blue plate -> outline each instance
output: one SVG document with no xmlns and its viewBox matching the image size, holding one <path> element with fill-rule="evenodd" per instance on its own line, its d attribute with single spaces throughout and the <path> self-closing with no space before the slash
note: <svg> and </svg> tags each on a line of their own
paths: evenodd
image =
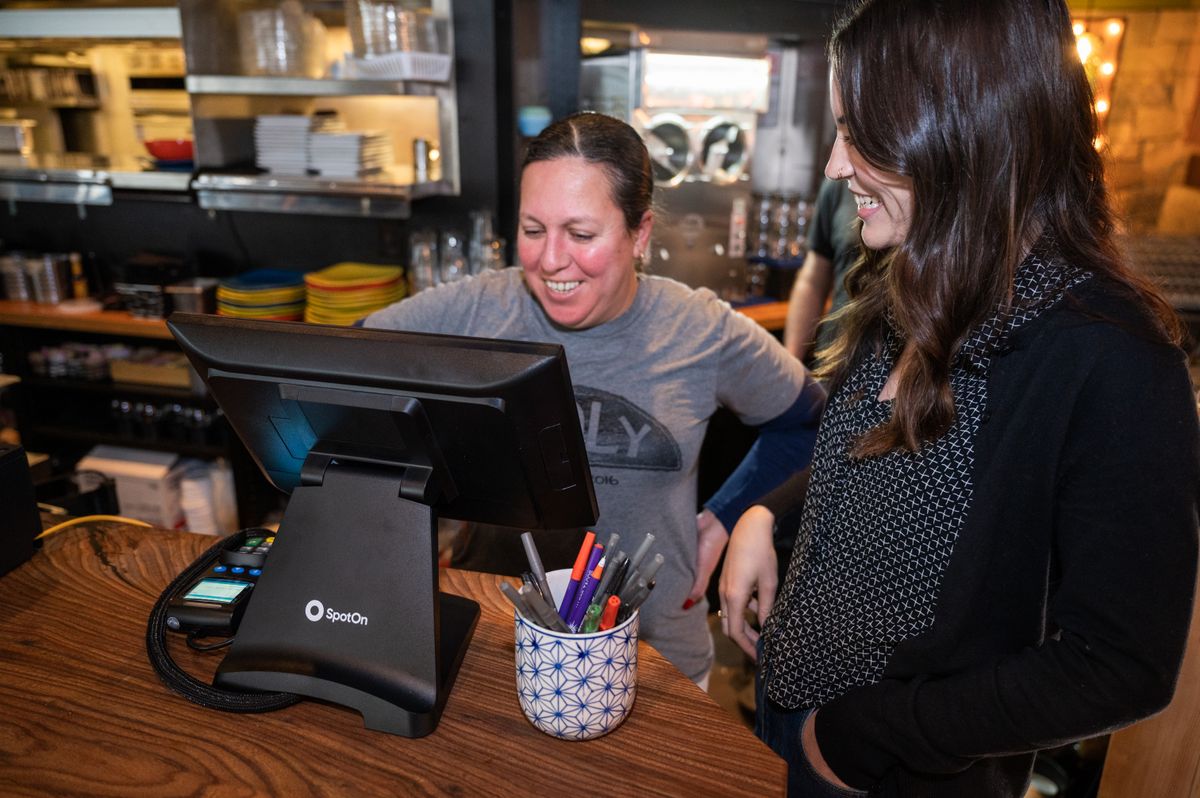
<svg viewBox="0 0 1200 798">
<path fill-rule="evenodd" d="M 232 289 L 251 290 L 262 290 L 274 288 L 287 288 L 300 285 L 304 285 L 303 274 L 279 269 L 256 269 L 233 277 L 221 280 L 221 284 Z"/>
<path fill-rule="evenodd" d="M 192 171 L 194 167 L 194 159 L 168 160 L 164 160 L 156 159 L 154 162 L 154 169 L 162 171 Z"/>
</svg>

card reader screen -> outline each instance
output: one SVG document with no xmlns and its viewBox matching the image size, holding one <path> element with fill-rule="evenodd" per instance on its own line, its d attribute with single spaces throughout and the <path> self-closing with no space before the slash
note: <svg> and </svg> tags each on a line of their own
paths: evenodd
<svg viewBox="0 0 1200 798">
<path fill-rule="evenodd" d="M 247 589 L 251 587 L 252 583 L 240 580 L 213 578 L 205 578 L 192 587 L 184 596 L 183 600 L 212 602 L 223 604 L 230 604 Z"/>
</svg>

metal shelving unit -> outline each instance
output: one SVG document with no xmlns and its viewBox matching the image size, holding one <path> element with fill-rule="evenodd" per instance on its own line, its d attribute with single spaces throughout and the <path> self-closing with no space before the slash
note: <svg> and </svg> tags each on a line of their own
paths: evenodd
<svg viewBox="0 0 1200 798">
<path fill-rule="evenodd" d="M 278 492 L 269 486 L 224 417 L 218 414 L 207 441 L 179 439 L 172 431 L 159 430 L 156 437 L 136 428 L 125 429 L 108 414 L 111 400 L 119 398 L 215 410 L 216 404 L 211 395 L 176 386 L 41 376 L 32 372 L 27 354 L 45 344 L 68 340 L 101 341 L 135 341 L 158 348 L 175 349 L 174 340 L 163 320 L 139 318 L 122 311 L 100 311 L 82 314 L 62 313 L 53 306 L 0 300 L 0 352 L 6 369 L 20 379 L 8 390 L 17 412 L 18 424 L 27 447 L 53 453 L 68 466 L 94 445 L 105 444 L 171 452 L 201 459 L 227 458 L 233 471 L 239 517 L 244 526 L 258 523 L 278 505 Z"/>
<path fill-rule="evenodd" d="M 310 78 L 274 76 L 208 75 L 189 75 L 184 83 L 190 94 L 292 96 L 435 96 L 438 89 L 443 86 L 442 82 L 412 80 L 401 81 L 354 79 Z"/>
<path fill-rule="evenodd" d="M 240 20 L 227 9 L 204 0 L 183 0 L 180 5 L 184 44 L 192 71 L 184 82 L 191 99 L 198 169 L 191 186 L 202 209 L 233 210 L 405 219 L 411 215 L 411 202 L 422 197 L 452 195 L 460 193 L 457 100 L 453 67 L 454 45 L 451 0 L 434 0 L 432 12 L 444 44 L 447 70 L 445 80 L 424 79 L 438 71 L 414 70 L 423 79 L 392 79 L 243 74 L 244 65 L 236 51 L 205 46 L 210 37 L 236 34 Z M 313 114 L 321 110 L 335 110 L 352 130 L 387 132 L 392 144 L 394 163 L 375 175 L 351 178 L 263 173 L 256 169 L 255 126 L 257 116 L 286 113 Z M 434 141 L 439 155 L 437 179 L 416 182 L 411 153 L 414 138 Z M 323 18 L 335 31 L 345 21 L 336 16 Z"/>
</svg>

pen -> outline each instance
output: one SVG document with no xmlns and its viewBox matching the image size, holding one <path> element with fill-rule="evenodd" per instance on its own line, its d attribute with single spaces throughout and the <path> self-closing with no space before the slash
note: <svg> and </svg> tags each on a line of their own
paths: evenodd
<svg viewBox="0 0 1200 798">
<path fill-rule="evenodd" d="M 571 614 L 566 620 L 568 625 L 573 629 L 578 629 L 589 606 L 593 597 L 604 567 L 603 556 L 604 552 L 603 545 L 595 544 L 587 564 L 588 569 L 578 588 Z"/>
<path fill-rule="evenodd" d="M 586 534 L 574 564 L 569 582 L 567 586 L 560 604 L 558 613 L 564 620 L 568 619 L 574 604 L 574 599 L 580 582 L 584 575 L 588 559 L 591 552 L 595 538 L 595 533 L 590 531 Z"/>
<path fill-rule="evenodd" d="M 534 580 L 533 574 L 529 571 L 524 571 L 521 575 L 523 585 L 531 587 L 534 591 L 540 593 L 540 588 Z"/>
<path fill-rule="evenodd" d="M 552 603 L 553 599 L 544 568 L 531 533 L 527 531 L 520 536 L 534 577 L 535 583 L 546 602 Z"/>
<path fill-rule="evenodd" d="M 621 606 L 620 600 L 618 596 L 614 595 L 609 597 L 604 606 L 599 625 L 599 630 L 605 631 L 611 628 L 615 625 L 616 619 Z"/>
<path fill-rule="evenodd" d="M 648 553 L 650 547 L 654 541 L 655 537 L 652 533 L 648 533 L 641 544 L 630 559 L 630 565 L 631 569 L 635 569 L 639 567 L 642 561 Z"/>
<path fill-rule="evenodd" d="M 649 595 L 655 583 L 644 584 L 639 579 L 639 586 L 630 597 L 628 602 L 623 602 L 619 612 L 618 618 L 619 622 L 624 622 L 632 613 L 636 611 Z"/>
<path fill-rule="evenodd" d="M 529 620 L 537 620 L 536 616 L 529 608 L 523 597 L 513 585 L 506 581 L 500 582 L 500 589 L 504 594 L 512 603 L 521 616 Z"/>
<path fill-rule="evenodd" d="M 609 596 L 618 592 L 628 568 L 629 558 L 622 552 L 617 552 L 613 557 L 611 562 L 607 564 L 593 599 L 593 603 L 600 603 L 602 606 Z"/>
<path fill-rule="evenodd" d="M 581 633 L 591 633 L 596 631 L 599 625 L 601 614 L 601 607 L 597 604 L 591 604 L 588 608 L 581 625 Z"/>
<path fill-rule="evenodd" d="M 534 586 L 526 585 L 521 588 L 519 594 L 533 613 L 533 617 L 542 627 L 561 632 L 569 632 L 570 630 L 550 605 L 543 600 Z"/>
<path fill-rule="evenodd" d="M 661 553 L 657 553 L 645 567 L 641 569 L 641 576 L 649 583 L 653 581 L 657 572 L 664 562 L 664 557 Z"/>
<path fill-rule="evenodd" d="M 648 597 L 651 591 L 650 586 L 641 587 L 631 596 L 630 600 L 626 606 L 626 610 L 631 613 L 639 607 Z"/>
<path fill-rule="evenodd" d="M 639 575 L 635 580 L 631 580 L 625 586 L 619 595 L 622 604 L 627 606 L 630 602 L 633 595 L 641 590 L 646 589 L 647 583 L 645 579 Z"/>
</svg>

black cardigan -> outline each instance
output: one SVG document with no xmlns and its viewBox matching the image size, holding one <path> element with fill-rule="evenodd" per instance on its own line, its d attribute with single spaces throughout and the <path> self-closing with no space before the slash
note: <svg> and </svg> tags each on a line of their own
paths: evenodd
<svg viewBox="0 0 1200 798">
<path fill-rule="evenodd" d="M 1197 565 L 1197 533 L 1200 502 L 1200 441 L 1196 406 L 1183 353 L 1178 348 L 1152 342 L 1143 310 L 1096 277 L 1070 290 L 1064 301 L 1014 332 L 1008 348 L 993 359 L 988 379 L 988 406 L 975 442 L 974 498 L 943 579 L 932 628 L 898 645 L 880 683 L 851 690 L 820 708 L 816 722 L 817 742 L 831 767 L 847 784 L 885 794 L 966 796 L 1019 795 L 1027 783 L 1033 752 L 1114 730 L 1160 710 L 1170 701 L 1187 637 Z M 779 518 L 787 509 L 787 484 L 763 501 Z"/>
</svg>

